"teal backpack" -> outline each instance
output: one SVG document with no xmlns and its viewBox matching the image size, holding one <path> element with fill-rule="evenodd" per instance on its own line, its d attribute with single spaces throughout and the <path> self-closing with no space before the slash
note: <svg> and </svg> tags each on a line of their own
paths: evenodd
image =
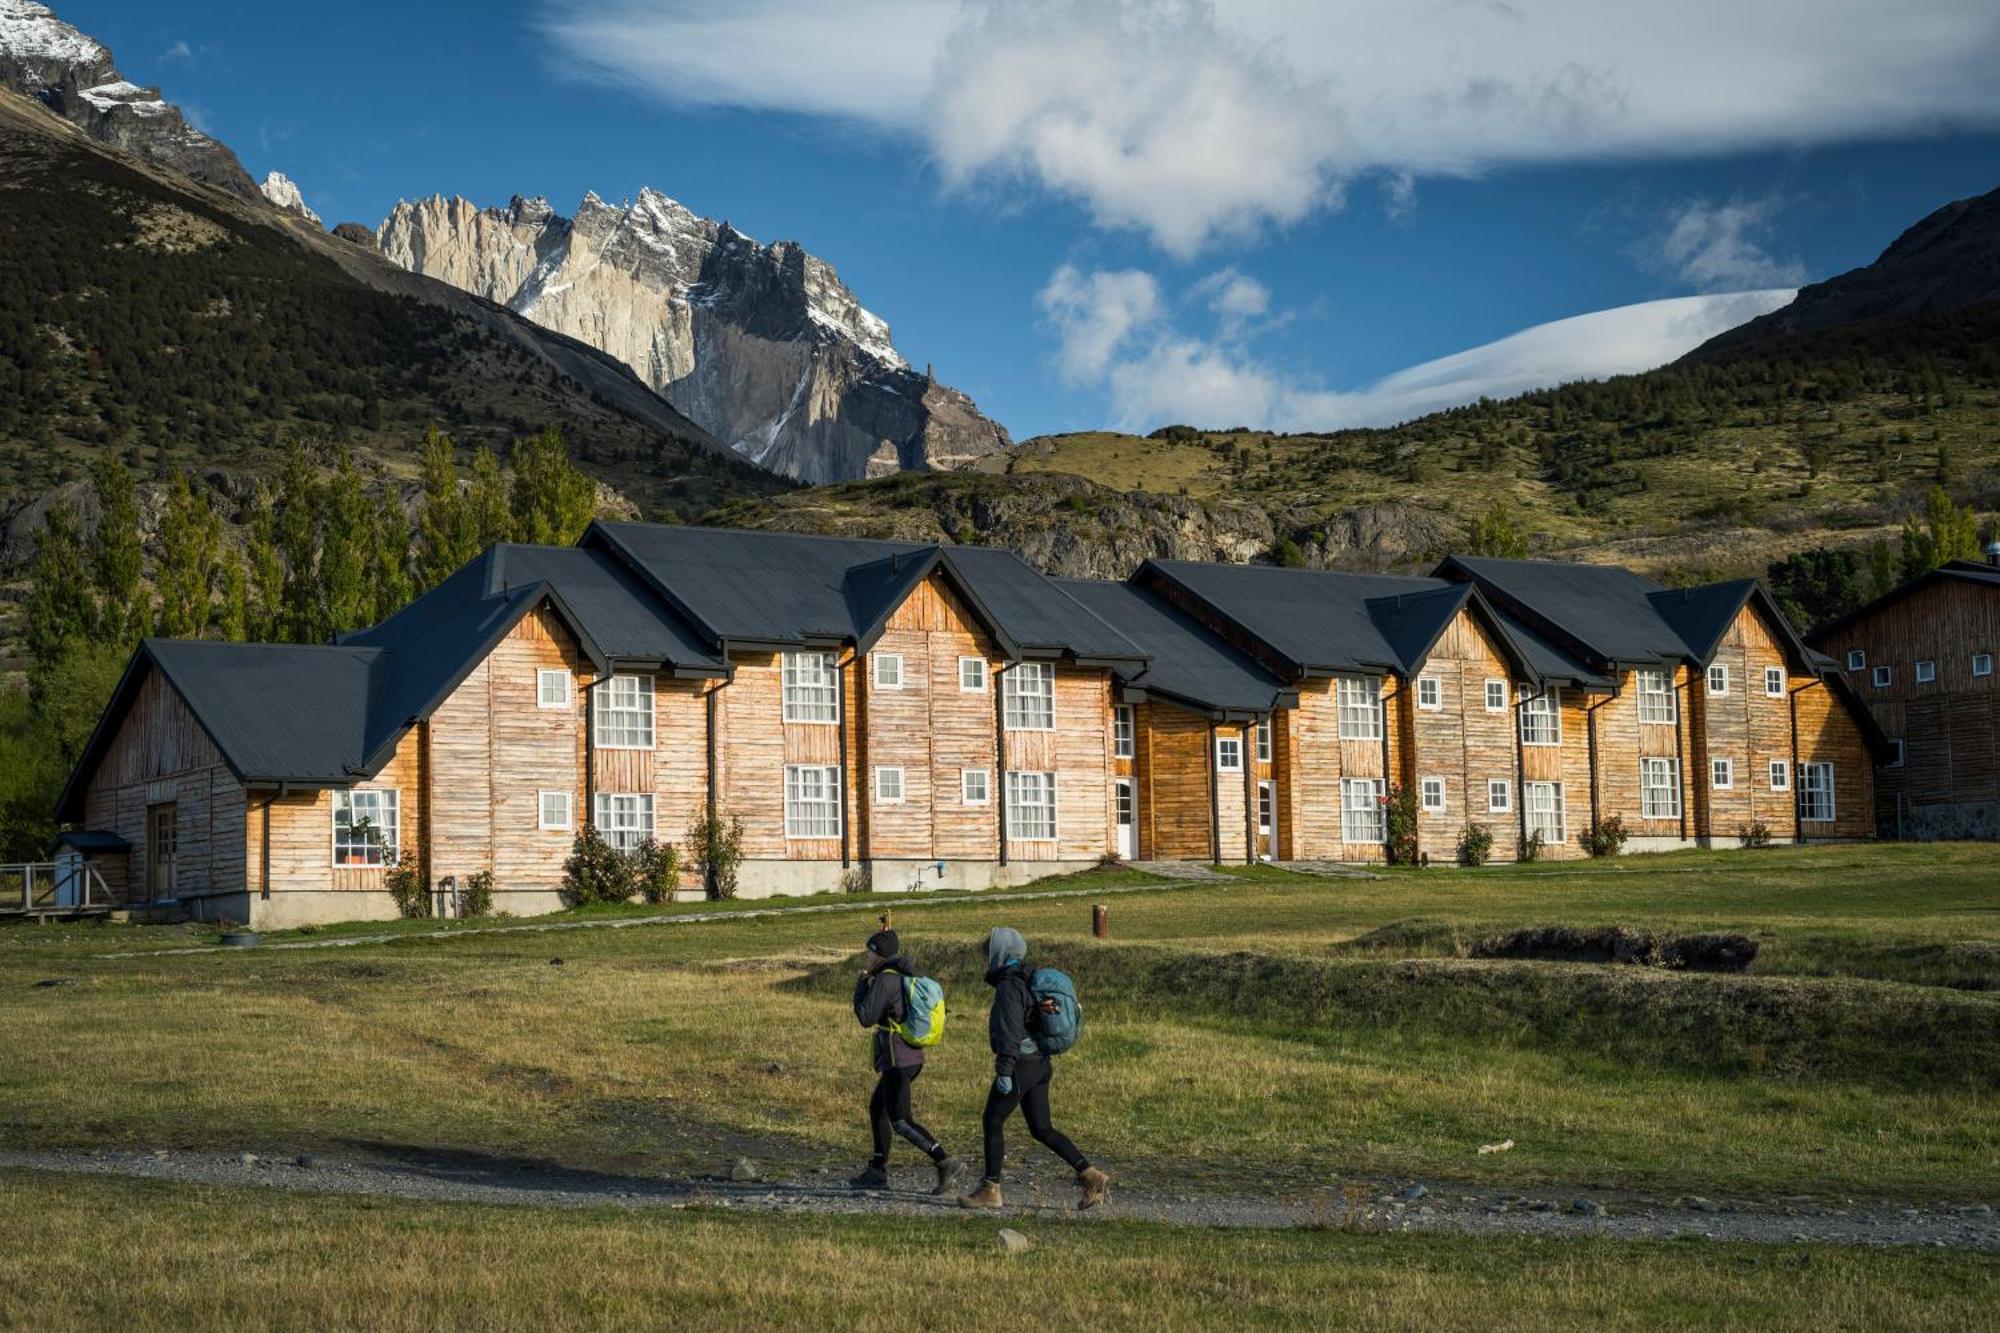
<svg viewBox="0 0 2000 1333">
<path fill-rule="evenodd" d="M 1036 1002 L 1036 1030 L 1032 1036 L 1036 1046 L 1046 1055 L 1059 1054 L 1072 1048 L 1080 1037 L 1083 1020 L 1083 1012 L 1072 978 L 1056 968 L 1036 968 L 1028 977 L 1028 984 Z M 1052 1000 L 1054 1009 L 1043 1007 Z"/>
<path fill-rule="evenodd" d="M 939 982 L 929 976 L 913 976 L 898 974 L 902 985 L 905 1008 L 903 1021 L 891 1020 L 885 1025 L 911 1047 L 926 1048 L 936 1045 L 942 1039 L 946 1014 L 944 992 Z"/>
</svg>

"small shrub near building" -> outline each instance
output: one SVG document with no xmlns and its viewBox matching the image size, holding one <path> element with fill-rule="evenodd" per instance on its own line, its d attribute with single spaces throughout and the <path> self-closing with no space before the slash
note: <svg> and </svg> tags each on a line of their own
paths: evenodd
<svg viewBox="0 0 2000 1333">
<path fill-rule="evenodd" d="M 1387 844 L 1387 858 L 1391 865 L 1414 865 L 1418 863 L 1419 840 L 1418 831 L 1418 801 L 1416 791 L 1410 787 L 1399 785 L 1391 788 L 1383 798 Z"/>
<path fill-rule="evenodd" d="M 631 859 L 610 844 L 593 825 L 586 824 L 576 835 L 571 855 L 565 863 L 561 894 L 567 904 L 574 907 L 600 903 L 620 903 L 628 901 L 635 893 L 634 868 Z"/>
<path fill-rule="evenodd" d="M 1629 837 L 1620 815 L 1613 814 L 1594 821 L 1581 835 L 1582 846 L 1592 858 L 1618 856 Z"/>
<path fill-rule="evenodd" d="M 647 903 L 656 905 L 672 901 L 672 896 L 679 886 L 680 870 L 678 850 L 672 843 L 663 844 L 647 837 L 631 855 L 633 878 L 641 895 Z"/>
<path fill-rule="evenodd" d="M 476 918 L 490 916 L 493 907 L 494 875 L 490 870 L 482 870 L 467 877 L 459 897 L 459 913 L 461 917 Z"/>
<path fill-rule="evenodd" d="M 735 898 L 738 886 L 738 876 L 742 855 L 743 824 L 740 818 L 716 813 L 698 813 L 691 821 L 685 838 L 689 851 L 703 868 L 706 887 L 710 897 L 718 900 Z"/>
<path fill-rule="evenodd" d="M 391 895 L 400 916 L 407 918 L 424 918 L 432 915 L 432 897 L 423 879 L 418 858 L 414 851 L 406 850 L 384 874 L 384 886 Z"/>
<path fill-rule="evenodd" d="M 1518 860 L 1523 863 L 1537 862 L 1541 859 L 1545 846 L 1544 837 L 1540 830 L 1535 830 L 1520 838 Z"/>
<path fill-rule="evenodd" d="M 1768 825 L 1760 820 L 1738 828 L 1738 835 L 1741 846 L 1746 849 L 1770 847 L 1772 841 L 1772 834 Z"/>
<path fill-rule="evenodd" d="M 1460 864 L 1470 867 L 1484 866 L 1490 858 L 1493 844 L 1492 833 L 1485 824 L 1475 822 L 1467 825 L 1460 838 L 1457 850 Z"/>
</svg>

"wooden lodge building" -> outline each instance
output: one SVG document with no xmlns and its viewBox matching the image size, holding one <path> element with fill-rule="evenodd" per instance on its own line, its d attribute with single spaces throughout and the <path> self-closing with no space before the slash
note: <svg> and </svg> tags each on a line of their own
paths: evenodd
<svg viewBox="0 0 2000 1333">
<path fill-rule="evenodd" d="M 1888 759 L 1876 776 L 1876 813 L 1879 836 L 1912 839 L 2000 838 L 2000 687 L 1996 687 L 1993 662 L 2000 651 L 2000 542 L 1989 548 L 1989 562 L 1954 561 L 1909 581 L 1866 606 L 1813 629 L 1810 642 L 1833 659 L 1888 738 Z"/>
<path fill-rule="evenodd" d="M 865 876 L 876 889 L 985 888 L 1123 859 L 1383 860 L 1390 789 L 1417 791 L 1421 852 L 1450 863 L 1468 823 L 1487 825 L 1499 861 L 1534 839 L 1547 857 L 1577 856 L 1592 822 L 1617 814 L 1639 849 L 1730 843 L 1758 824 L 1776 841 L 1868 837 L 1875 828 L 1871 751 L 1884 742 L 1842 673 L 1803 645 L 1755 582 L 1670 591 L 1620 568 L 1452 557 L 1426 579 L 1152 560 L 1125 582 L 1049 579 L 1001 549 L 598 522 L 573 549 L 498 544 L 386 622 L 321 646 L 146 640 L 132 660 L 59 803 L 70 841 L 126 899 L 274 926 L 394 914 L 384 876 L 404 856 L 432 889 L 490 871 L 496 908 L 525 914 L 558 906 L 562 866 L 585 821 L 619 847 L 678 840 L 707 811 L 742 820 L 744 895 L 829 891 Z M 685 888 L 700 890 L 705 869 L 683 858 Z"/>
</svg>

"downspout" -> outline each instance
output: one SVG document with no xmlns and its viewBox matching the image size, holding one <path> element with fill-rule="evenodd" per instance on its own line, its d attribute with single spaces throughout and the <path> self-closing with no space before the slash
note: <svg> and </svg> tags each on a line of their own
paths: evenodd
<svg viewBox="0 0 2000 1333">
<path fill-rule="evenodd" d="M 1004 677 L 1009 666 L 1003 665 L 991 672 L 994 701 L 995 741 L 995 787 L 992 795 L 997 813 L 997 842 L 998 864 L 1004 867 L 1009 863 L 1008 829 L 1006 733 L 1004 715 Z"/>
<path fill-rule="evenodd" d="M 1210 803 L 1211 863 L 1220 863 L 1219 793 L 1219 778 L 1216 760 L 1217 736 L 1217 726 L 1212 720 L 1207 727 L 1207 769 Z"/>
<path fill-rule="evenodd" d="M 264 900 L 269 900 L 271 896 L 270 861 L 270 808 L 286 791 L 287 784 L 282 783 L 256 808 L 260 816 L 260 850 L 259 897 Z"/>
</svg>

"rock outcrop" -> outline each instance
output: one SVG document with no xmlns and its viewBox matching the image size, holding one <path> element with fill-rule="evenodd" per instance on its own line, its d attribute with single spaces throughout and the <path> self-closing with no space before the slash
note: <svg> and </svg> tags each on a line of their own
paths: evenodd
<svg viewBox="0 0 2000 1333">
<path fill-rule="evenodd" d="M 1006 431 L 982 415 L 968 397 L 909 367 L 893 346 L 888 325 L 863 307 L 830 265 L 791 242 L 762 245 L 726 223 L 703 218 L 656 191 L 645 190 L 629 205 L 614 205 L 589 193 L 573 218 L 562 217 L 543 199 L 514 198 L 507 207 L 480 209 L 464 199 L 439 197 L 399 204 L 377 233 L 380 250 L 393 262 L 490 300 L 611 354 L 710 433 L 765 468 L 809 483 L 846 480 L 904 470 L 950 470 L 1009 445 Z"/>
<path fill-rule="evenodd" d="M 158 89 L 138 86 L 121 76 L 107 47 L 56 17 L 46 6 L 27 0 L 0 0 L 0 85 L 33 98 L 98 141 L 246 198 L 262 200 L 264 196 L 230 149 L 188 124 L 180 109 L 162 98 Z"/>
<path fill-rule="evenodd" d="M 261 194 L 274 206 L 303 218 L 316 226 L 323 225 L 318 214 L 307 205 L 297 185 L 281 172 L 273 170 L 269 172 L 260 187 Z"/>
</svg>

